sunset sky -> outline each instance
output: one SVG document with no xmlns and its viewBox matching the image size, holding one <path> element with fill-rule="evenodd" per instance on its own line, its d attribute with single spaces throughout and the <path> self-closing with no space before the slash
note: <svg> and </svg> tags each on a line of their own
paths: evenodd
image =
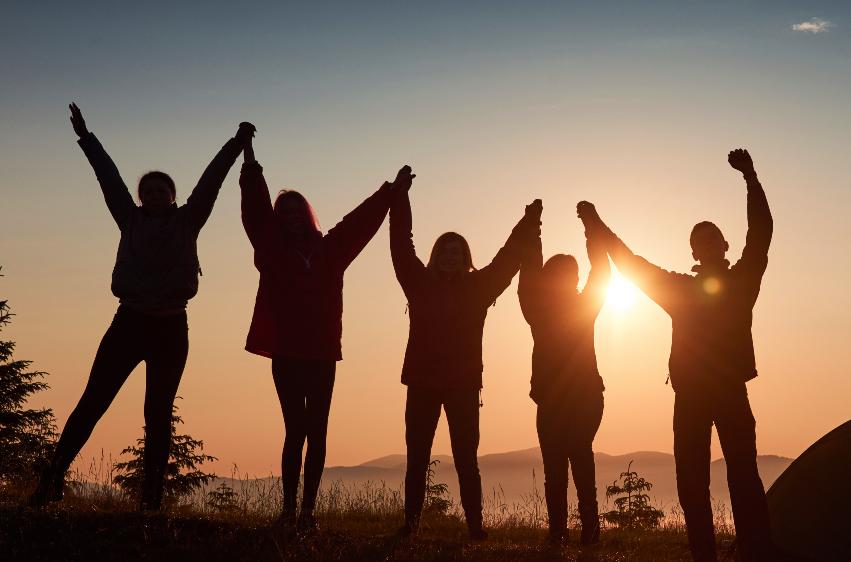
<svg viewBox="0 0 851 562">
<path fill-rule="evenodd" d="M 203 8 L 135 3 L 15 2 L 3 10 L 0 65 L 0 298 L 8 299 L 16 316 L 1 337 L 17 341 L 16 356 L 49 373 L 50 388 L 31 402 L 52 407 L 61 426 L 82 392 L 96 348 L 118 305 L 109 288 L 119 235 L 68 120 L 68 103 L 76 101 L 131 187 L 147 170 L 160 169 L 174 176 L 182 204 L 209 159 L 245 119 L 258 125 L 255 148 L 271 188 L 298 188 L 312 201 L 325 231 L 407 162 L 413 167 L 414 242 L 422 259 L 439 233 L 454 229 L 468 237 L 477 266 L 489 262 L 531 199 L 542 198 L 544 254 L 576 252 L 584 279 L 589 267 L 575 202 L 587 198 L 635 252 L 668 269 L 687 272 L 693 264 L 687 238 L 695 222 L 712 219 L 726 233 L 733 262 L 741 253 L 746 229 L 744 180 L 725 162 L 728 150 L 741 146 L 750 149 L 774 215 L 776 229 L 753 327 L 760 376 L 749 384 L 760 453 L 796 456 L 820 436 L 851 417 L 851 295 L 847 289 L 851 268 L 851 102 L 851 8 L 844 2 L 650 2 L 374 3 L 205 3 Z M 179 394 L 186 431 L 204 441 L 220 475 L 236 464 L 244 474 L 279 473 L 283 423 L 267 360 L 243 351 L 259 277 L 239 218 L 238 163 L 227 179 L 198 244 L 203 273 L 199 294 L 189 304 L 190 356 Z M 398 382 L 408 329 L 404 297 L 392 272 L 386 224 L 345 275 L 343 361 L 338 366 L 328 439 L 328 465 L 353 464 L 404 450 L 404 387 Z M 594 448 L 601 452 L 672 451 L 672 391 L 665 383 L 671 321 L 656 305 L 639 295 L 606 305 L 597 322 L 597 351 L 607 405 Z M 484 337 L 484 385 L 480 455 L 536 446 L 533 402 L 528 398 L 532 341 L 516 300 L 516 280 L 488 313 Z M 117 453 L 141 434 L 144 378 L 141 365 L 126 384 L 82 452 L 82 460 Z M 450 452 L 444 418 L 435 439 L 434 453 Z"/>
</svg>

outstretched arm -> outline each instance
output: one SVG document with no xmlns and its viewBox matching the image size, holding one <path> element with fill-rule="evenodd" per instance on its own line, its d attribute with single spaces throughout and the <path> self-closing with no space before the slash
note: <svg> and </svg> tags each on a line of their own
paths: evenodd
<svg viewBox="0 0 851 562">
<path fill-rule="evenodd" d="M 273 209 L 269 192 L 263 173 L 262 166 L 255 160 L 251 138 L 248 138 L 245 143 L 245 160 L 242 167 L 239 180 L 241 195 L 241 213 L 243 225 L 255 251 L 261 251 L 279 237 L 275 235 L 276 229 Z"/>
<path fill-rule="evenodd" d="M 611 275 L 611 268 L 606 249 L 606 242 L 604 233 L 598 228 L 594 228 L 594 224 L 589 220 L 584 205 L 591 205 L 586 202 L 581 202 L 577 207 L 577 214 L 582 220 L 585 227 L 586 241 L 586 247 L 591 267 L 588 280 L 582 292 L 583 296 L 589 299 L 595 310 L 600 311 L 605 301 L 607 288 Z"/>
<path fill-rule="evenodd" d="M 135 208 L 135 203 L 115 164 L 96 137 L 87 128 L 79 107 L 73 102 L 69 107 L 71 111 L 70 120 L 74 130 L 79 138 L 78 143 L 89 161 L 95 173 L 109 210 L 119 228 L 123 228 Z"/>
<path fill-rule="evenodd" d="M 601 219 L 592 204 L 582 201 L 577 207 L 580 217 L 591 232 L 591 236 L 599 236 L 608 253 L 620 271 L 627 276 L 652 299 L 663 308 L 667 308 L 675 296 L 676 282 L 680 275 L 665 270 L 634 254 L 621 239 L 617 237 Z"/>
<path fill-rule="evenodd" d="M 521 261 L 518 284 L 518 297 L 523 316 L 530 325 L 537 321 L 542 313 L 542 303 L 546 296 L 542 294 L 541 277 L 543 262 L 541 237 L 539 228 L 534 234 L 530 234 L 524 245 Z M 537 219 L 539 225 L 542 208 L 541 200 L 536 200 L 533 204 L 533 220 Z"/>
<path fill-rule="evenodd" d="M 495 301 L 498 296 L 507 288 L 514 276 L 520 268 L 524 250 L 532 237 L 539 234 L 540 228 L 540 212 L 541 204 L 540 200 L 536 200 L 531 204 L 526 206 L 526 210 L 523 217 L 518 221 L 504 245 L 489 264 L 474 274 L 480 279 L 482 294 L 487 302 Z"/>
<path fill-rule="evenodd" d="M 393 184 L 384 181 L 381 187 L 342 219 L 336 226 L 329 230 L 323 240 L 327 252 L 331 260 L 340 268 L 345 269 L 359 254 L 374 236 L 384 220 L 391 205 Z M 410 176 L 410 166 L 404 166 L 397 176 L 397 183 L 406 168 L 406 174 Z"/>
<path fill-rule="evenodd" d="M 743 174 L 747 187 L 747 212 L 748 228 L 744 250 L 738 267 L 745 267 L 761 276 L 767 266 L 767 256 L 773 232 L 773 220 L 764 190 L 759 181 L 750 156 L 746 149 L 737 149 L 730 152 L 728 156 L 728 161 L 732 167 Z"/>
<path fill-rule="evenodd" d="M 398 175 L 393 185 L 389 221 L 391 257 L 397 279 L 406 295 L 413 289 L 415 285 L 426 273 L 426 267 L 417 256 L 412 238 L 412 214 L 409 196 L 409 190 L 415 175 L 410 173 L 410 168 L 406 166 L 400 171 L 401 179 Z M 402 173 L 407 167 L 407 174 Z"/>
<path fill-rule="evenodd" d="M 254 134 L 256 128 L 250 123 L 242 122 L 235 136 L 226 142 L 206 168 L 187 200 L 185 207 L 196 229 L 200 230 L 209 218 L 220 189 L 227 174 L 241 151 Z"/>
</svg>

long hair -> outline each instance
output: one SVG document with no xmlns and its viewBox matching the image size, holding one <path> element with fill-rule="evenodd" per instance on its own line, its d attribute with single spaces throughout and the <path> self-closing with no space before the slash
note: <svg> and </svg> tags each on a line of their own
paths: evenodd
<svg viewBox="0 0 851 562">
<path fill-rule="evenodd" d="M 464 270 L 468 272 L 476 269 L 473 262 L 469 245 L 465 238 L 461 235 L 455 232 L 446 232 L 438 237 L 433 245 L 427 266 L 428 271 L 437 272 L 437 258 L 443 247 L 453 242 L 460 242 L 464 255 Z"/>
<path fill-rule="evenodd" d="M 274 212 L 279 221 L 282 222 L 283 206 L 289 201 L 295 201 L 300 211 L 304 222 L 310 230 L 309 235 L 321 236 L 321 229 L 315 212 L 313 208 L 304 196 L 299 192 L 294 190 L 284 189 L 279 192 L 275 200 L 273 207 Z"/>
</svg>

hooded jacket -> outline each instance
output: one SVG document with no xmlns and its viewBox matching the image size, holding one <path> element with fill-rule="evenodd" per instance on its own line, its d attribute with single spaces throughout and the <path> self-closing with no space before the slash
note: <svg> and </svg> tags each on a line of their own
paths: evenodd
<svg viewBox="0 0 851 562">
<path fill-rule="evenodd" d="M 447 279 L 428 269 L 416 255 L 412 237 L 412 218 L 408 192 L 401 192 L 394 195 L 390 211 L 390 248 L 395 274 L 407 298 L 410 326 L 401 379 L 404 385 L 446 389 L 480 389 L 482 385 L 482 341 L 484 324 L 488 309 L 499 295 L 507 288 L 520 266 L 523 245 L 530 229 L 525 218 L 518 222 L 507 241 L 488 266 Z"/>
<path fill-rule="evenodd" d="M 745 177 L 747 184 L 747 208 L 748 230 L 741 259 L 731 267 L 726 260 L 713 268 L 698 265 L 693 268 L 697 275 L 669 272 L 632 253 L 620 239 L 613 235 L 608 238 L 609 252 L 616 266 L 630 276 L 639 287 L 668 313 L 672 320 L 672 340 L 669 364 L 669 375 L 674 390 L 703 389 L 746 382 L 757 376 L 752 333 L 752 311 L 758 296 L 763 275 L 767 267 L 768 253 L 773 230 L 773 221 L 764 190 L 754 174 Z"/>
<path fill-rule="evenodd" d="M 188 300 L 194 297 L 198 289 L 199 262 L 197 254 L 197 239 L 201 229 L 209 217 L 223 182 L 242 148 L 236 139 L 230 139 L 216 155 L 207 167 L 184 205 L 174 205 L 165 212 L 153 214 L 136 205 L 116 166 L 94 134 L 88 133 L 79 139 L 78 143 L 93 168 L 110 212 L 119 228 L 121 235 L 112 277 L 111 290 L 122 304 L 143 312 L 186 307 Z"/>
<path fill-rule="evenodd" d="M 338 361 L 342 359 L 341 347 L 343 300 L 343 278 L 346 269 L 372 238 L 384 220 L 390 204 L 390 184 L 384 185 L 346 216 L 323 236 L 321 234 L 301 245 L 285 235 L 275 214 L 261 165 L 256 162 L 245 162 L 240 176 L 242 220 L 245 230 L 254 249 L 254 263 L 261 276 L 245 350 L 266 357 L 282 357 Z"/>
<path fill-rule="evenodd" d="M 539 404 L 548 399 L 562 400 L 573 394 L 582 394 L 587 391 L 601 392 L 605 389 L 597 367 L 594 338 L 595 321 L 605 301 L 605 291 L 610 275 L 610 267 L 604 241 L 594 235 L 585 242 L 592 269 L 582 293 L 568 292 L 561 288 L 552 287 L 543 274 L 541 240 L 537 236 L 528 247 L 528 253 L 524 258 L 520 270 L 518 294 L 522 312 L 531 329 L 534 343 L 532 358 L 532 372 L 530 397 Z"/>
</svg>

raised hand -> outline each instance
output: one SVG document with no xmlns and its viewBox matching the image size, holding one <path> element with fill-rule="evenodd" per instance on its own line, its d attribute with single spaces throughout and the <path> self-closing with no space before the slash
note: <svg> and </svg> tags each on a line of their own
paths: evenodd
<svg viewBox="0 0 851 562">
<path fill-rule="evenodd" d="M 70 119 L 74 132 L 81 138 L 89 133 L 88 132 L 85 121 L 79 108 L 75 103 L 71 103 L 69 106 L 71 113 Z"/>
<path fill-rule="evenodd" d="M 412 180 L 417 176 L 411 172 L 413 171 L 409 165 L 404 165 L 398 172 L 396 177 L 393 183 L 394 189 L 408 191 L 412 185 Z"/>
<path fill-rule="evenodd" d="M 535 199 L 533 202 L 525 207 L 525 216 L 531 220 L 535 221 L 537 225 L 540 224 L 542 212 L 542 199 Z"/>
<path fill-rule="evenodd" d="M 256 127 L 252 124 L 248 122 L 241 122 L 239 125 L 238 130 L 235 137 L 240 143 L 244 145 L 249 142 L 253 138 L 256 131 Z"/>
<path fill-rule="evenodd" d="M 252 124 L 248 122 L 241 122 L 235 137 L 242 146 L 243 148 L 244 162 L 255 162 L 255 157 L 253 149 L 252 139 L 256 131 L 256 127 Z"/>
<path fill-rule="evenodd" d="M 740 148 L 729 152 L 728 157 L 728 163 L 735 169 L 745 174 L 752 173 L 754 172 L 753 162 L 747 150 Z"/>
<path fill-rule="evenodd" d="M 580 201 L 577 205 L 576 209 L 578 218 L 579 218 L 585 223 L 592 221 L 598 221 L 600 220 L 595 207 L 592 203 L 585 201 Z"/>
</svg>

